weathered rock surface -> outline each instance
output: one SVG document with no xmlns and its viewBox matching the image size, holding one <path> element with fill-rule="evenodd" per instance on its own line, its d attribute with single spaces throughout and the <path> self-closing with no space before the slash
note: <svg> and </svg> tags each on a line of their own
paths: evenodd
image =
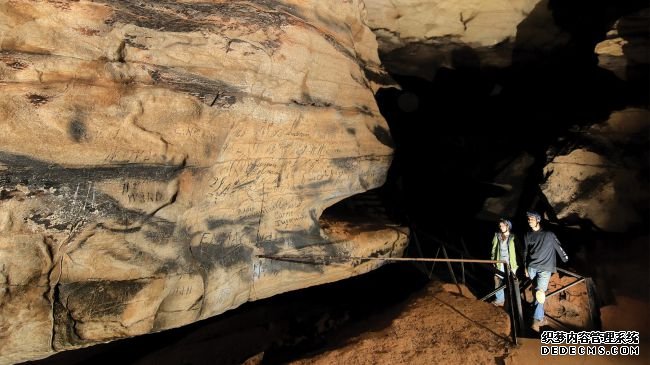
<svg viewBox="0 0 650 365">
<path fill-rule="evenodd" d="M 650 111 L 643 109 L 628 108 L 622 111 L 614 112 L 606 122 L 598 124 L 584 130 L 576 130 L 570 140 L 577 142 L 558 153 L 544 169 L 547 180 L 542 186 L 542 191 L 553 208 L 558 218 L 568 223 L 613 232 L 625 232 L 633 228 L 647 225 L 649 192 L 648 137 L 650 130 Z"/>
<path fill-rule="evenodd" d="M 647 69 L 650 64 L 650 31 L 647 26 L 650 20 L 650 7 L 637 12 L 621 17 L 607 34 L 607 38 L 596 45 L 595 52 L 598 56 L 599 66 L 614 72 L 616 76 L 624 80 L 639 78 L 647 88 Z M 645 68 L 646 74 L 642 73 Z"/>
<path fill-rule="evenodd" d="M 428 79 L 432 79 L 438 67 L 459 67 L 468 63 L 502 67 L 511 65 L 514 46 L 540 52 L 568 42 L 568 35 L 555 26 L 547 0 L 502 0 L 490 1 L 468 0 L 366 0 L 369 25 L 377 35 L 383 62 L 391 71 L 400 74 L 421 76 Z"/>
<path fill-rule="evenodd" d="M 317 1 L 212 1 L 208 3 L 143 1 L 0 1 L 0 325 L 0 364 L 45 356 L 58 351 L 175 327 L 224 312 L 247 301 L 363 273 L 379 265 L 372 261 L 327 266 L 262 259 L 256 255 L 400 255 L 406 243 L 405 231 L 378 225 L 363 230 L 335 229 L 347 225 L 333 221 L 323 230 L 318 219 L 325 208 L 340 200 L 382 184 L 392 157 L 391 139 L 372 92 L 385 77 L 379 66 L 375 37 L 361 20 L 359 1 L 339 2 L 336 7 Z"/>
</svg>

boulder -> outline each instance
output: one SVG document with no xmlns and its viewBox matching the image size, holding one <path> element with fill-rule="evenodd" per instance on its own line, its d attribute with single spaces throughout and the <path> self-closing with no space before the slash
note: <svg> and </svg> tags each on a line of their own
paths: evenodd
<svg viewBox="0 0 650 365">
<path fill-rule="evenodd" d="M 650 133 L 650 112 L 645 109 L 630 108 L 612 113 L 608 121 L 580 130 L 574 130 L 574 135 L 566 139 L 574 142 L 556 154 L 544 169 L 546 180 L 541 187 L 542 191 L 559 219 L 567 224 L 580 225 L 586 228 L 614 232 L 626 232 L 632 229 L 641 229 L 647 225 L 648 213 L 647 201 L 650 197 L 648 176 L 648 133 Z"/>
<path fill-rule="evenodd" d="M 347 197 L 382 185 L 393 154 L 389 131 L 372 94 L 387 78 L 379 65 L 375 37 L 362 20 L 361 2 L 353 0 L 333 6 L 317 1 L 215 1 L 211 3 L 142 1 L 0 1 L 0 6 L 0 286 L 0 363 L 12 363 L 46 356 L 54 352 L 181 326 L 218 314 L 250 301 L 367 272 L 382 264 L 376 261 L 346 261 L 337 265 L 308 259 L 313 256 L 400 256 L 407 242 L 407 230 L 376 224 L 354 229 L 334 217 L 321 227 L 322 210 Z M 279 260 L 267 257 L 298 256 L 301 260 Z"/>
<path fill-rule="evenodd" d="M 596 45 L 595 52 L 598 56 L 599 66 L 611 71 L 618 77 L 623 80 L 636 79 L 647 88 L 647 70 L 650 64 L 650 49 L 649 45 L 650 39 L 650 31 L 647 26 L 650 19 L 650 8 L 646 8 L 631 14 L 629 14 L 618 19 L 607 33 L 606 39 Z"/>
</svg>

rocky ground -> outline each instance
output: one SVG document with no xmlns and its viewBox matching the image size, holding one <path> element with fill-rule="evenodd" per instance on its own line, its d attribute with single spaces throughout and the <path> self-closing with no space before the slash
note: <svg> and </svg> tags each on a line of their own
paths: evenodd
<svg viewBox="0 0 650 365">
<path fill-rule="evenodd" d="M 560 364 L 649 364 L 647 339 L 642 339 L 641 356 L 556 356 L 551 359 L 541 356 L 539 335 L 528 331 L 514 344 L 510 335 L 510 326 L 508 316 L 504 310 L 467 296 L 460 296 L 453 285 L 433 282 L 424 289 L 393 309 L 380 313 L 373 317 L 329 335 L 329 346 L 289 363 L 297 365 L 320 364 L 506 364 L 541 364 L 550 361 Z M 630 323 L 632 318 L 644 304 L 620 302 L 616 305 L 603 308 L 603 329 L 623 329 L 619 324 Z M 579 319 L 582 315 L 575 316 L 567 307 L 582 307 L 585 297 L 581 294 L 587 292 L 583 285 L 576 285 L 568 295 L 569 299 L 557 299 L 549 303 L 549 312 L 564 322 Z M 552 286 L 557 287 L 571 281 L 567 276 L 560 278 L 556 275 Z M 565 329 L 553 321 L 544 329 L 551 330 Z M 259 354 L 249 364 L 264 363 L 263 354 Z M 638 329 L 638 323 L 625 329 Z M 611 312 L 616 312 L 616 317 L 611 316 Z"/>
<path fill-rule="evenodd" d="M 504 310 L 477 300 L 463 287 L 463 296 L 459 295 L 455 285 L 432 282 L 397 306 L 328 336 L 328 345 L 292 362 L 294 364 L 513 364 L 540 364 L 550 362 L 561 364 L 650 364 L 648 337 L 650 307 L 647 293 L 648 269 L 638 258 L 647 257 L 647 237 L 620 241 L 616 247 L 608 240 L 603 240 L 610 246 L 600 247 L 598 256 L 592 256 L 590 262 L 597 267 L 596 288 L 602 330 L 627 331 L 639 331 L 641 340 L 639 356 L 556 356 L 551 359 L 540 355 L 540 335 L 529 330 L 519 336 L 517 345 L 512 343 L 508 316 Z M 545 308 L 549 323 L 543 330 L 593 330 L 597 326 L 589 316 L 590 307 L 586 284 L 581 283 L 567 289 L 564 293 L 550 297 Z M 575 282 L 577 278 L 564 274 L 553 274 L 548 293 Z"/>
<path fill-rule="evenodd" d="M 340 334 L 331 334 L 331 348 L 290 363 L 299 364 L 458 364 L 464 363 L 479 364 L 493 364 L 506 358 L 513 347 L 508 316 L 505 311 L 490 304 L 459 295 L 454 286 L 433 282 L 403 303 L 366 321 L 341 330 Z"/>
</svg>

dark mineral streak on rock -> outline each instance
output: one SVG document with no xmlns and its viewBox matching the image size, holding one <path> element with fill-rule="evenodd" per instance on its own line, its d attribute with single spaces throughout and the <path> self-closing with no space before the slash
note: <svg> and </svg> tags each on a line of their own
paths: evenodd
<svg viewBox="0 0 650 365">
<path fill-rule="evenodd" d="M 237 96 L 242 94 L 241 90 L 222 81 L 209 79 L 201 76 L 184 72 L 168 67 L 150 67 L 148 70 L 149 74 L 156 84 L 168 85 L 172 90 L 187 93 L 198 98 L 204 103 L 210 106 L 229 107 L 237 102 Z"/>
<path fill-rule="evenodd" d="M 138 44 L 135 40 L 136 36 L 132 35 L 126 34 L 124 40 L 124 44 L 137 49 L 146 50 L 149 48 L 144 45 L 139 43 Z"/>
<path fill-rule="evenodd" d="M 25 62 L 14 58 L 10 56 L 9 52 L 0 52 L 0 60 L 1 60 L 9 67 L 15 70 L 21 70 L 26 69 L 29 65 Z"/>
<path fill-rule="evenodd" d="M 104 280 L 98 281 L 88 281 L 59 284 L 60 295 L 60 299 L 67 309 L 78 319 L 89 318 L 103 318 L 121 315 L 124 311 L 124 306 L 126 306 L 131 298 L 141 290 L 148 282 L 148 280 L 136 280 L 108 281 Z"/>
<path fill-rule="evenodd" d="M 68 223 L 53 224 L 49 218 L 48 217 L 50 216 L 44 216 L 38 213 L 31 216 L 29 219 L 37 224 L 41 225 L 46 229 L 53 229 L 61 231 L 68 229 Z"/>
<path fill-rule="evenodd" d="M 362 114 L 375 117 L 375 115 L 370 109 L 368 106 L 364 105 L 363 106 L 357 107 L 357 111 Z"/>
<path fill-rule="evenodd" d="M 146 225 L 142 227 L 143 233 L 146 239 L 152 242 L 160 244 L 167 243 L 169 239 L 173 238 L 176 224 L 159 218 L 152 218 Z"/>
<path fill-rule="evenodd" d="M 317 227 L 310 230 L 294 231 L 286 231 L 278 230 L 278 233 L 282 234 L 282 238 L 257 242 L 256 246 L 261 249 L 263 255 L 273 256 L 279 254 L 284 250 L 286 245 L 298 249 L 305 249 L 311 247 L 318 249 L 318 256 L 341 257 L 349 255 L 346 251 L 336 247 L 333 242 L 326 241 L 318 232 L 321 228 Z M 264 260 L 264 271 L 270 274 L 277 273 L 283 271 L 294 271 L 310 273 L 324 273 L 323 262 L 317 260 L 303 259 L 297 260 Z"/>
<path fill-rule="evenodd" d="M 0 152 L 0 162 L 11 167 L 6 170 L 0 170 L 0 188 L 4 186 L 12 187 L 18 184 L 24 185 L 41 197 L 46 205 L 51 205 L 69 220 L 68 224 L 53 224 L 50 217 L 51 213 L 38 212 L 29 219 L 38 224 L 57 229 L 63 229 L 81 218 L 93 219 L 89 212 L 94 211 L 97 217 L 109 217 L 115 220 L 118 224 L 123 225 L 124 229 L 113 227 L 104 227 L 110 230 L 124 233 L 126 229 L 135 229 L 131 225 L 135 223 L 143 224 L 153 218 L 148 214 L 142 211 L 125 208 L 114 198 L 93 188 L 94 183 L 109 180 L 119 181 L 130 178 L 139 179 L 148 179 L 152 181 L 169 181 L 177 177 L 181 170 L 182 166 L 162 166 L 135 164 L 131 165 L 81 168 L 66 168 L 56 164 L 51 164 L 27 157 Z M 1 189 L 0 197 L 7 199 L 17 195 L 10 190 Z M 170 225 L 174 224 L 157 218 L 157 224 Z M 55 199 L 53 195 L 64 196 L 63 200 Z M 51 188 L 58 189 L 51 194 L 47 189 Z"/>
<path fill-rule="evenodd" d="M 373 133 L 377 139 L 379 141 L 383 144 L 389 147 L 394 148 L 394 144 L 390 134 L 389 131 L 381 126 L 378 125 L 373 128 Z"/>
<path fill-rule="evenodd" d="M 28 94 L 27 97 L 30 103 L 31 103 L 36 107 L 42 106 L 42 105 L 46 104 L 49 100 L 49 98 L 45 96 L 37 94 Z"/>
<path fill-rule="evenodd" d="M 95 182 L 113 179 L 119 180 L 128 179 L 145 179 L 155 181 L 167 181 L 176 178 L 183 169 L 184 165 L 165 165 L 143 164 L 138 163 L 108 166 L 88 167 L 66 167 L 20 155 L 0 151 L 0 163 L 12 167 L 6 170 L 0 170 L 0 185 L 25 184 L 36 186 L 59 186 L 63 184 L 71 185 L 91 181 Z"/>
<path fill-rule="evenodd" d="M 252 261 L 252 248 L 250 247 L 239 244 L 232 246 L 226 246 L 218 244 L 212 245 L 205 245 L 201 247 L 201 255 L 196 259 L 200 262 L 210 271 L 214 270 L 217 266 L 225 268 L 229 268 L 234 266 L 245 265 Z"/>
<path fill-rule="evenodd" d="M 52 343 L 51 343 L 53 350 L 58 351 L 69 348 L 71 344 L 81 344 L 84 342 L 77 333 L 75 329 L 76 322 L 59 298 L 58 285 L 55 289 L 55 300 L 53 304 L 53 322 L 54 322 Z"/>
<path fill-rule="evenodd" d="M 206 29 L 210 29 L 229 26 L 227 21 L 219 22 L 214 21 L 214 16 L 220 16 L 224 18 L 234 18 L 244 26 L 248 27 L 252 33 L 262 28 L 274 27 L 278 29 L 282 26 L 288 24 L 287 15 L 281 12 L 270 10 L 265 11 L 260 7 L 256 7 L 244 2 L 206 3 L 180 3 L 169 1 L 157 1 L 145 0 L 136 2 L 103 0 L 102 2 L 112 7 L 115 12 L 112 18 L 105 21 L 110 24 L 119 22 L 127 24 L 134 24 L 140 27 L 169 32 L 191 32 Z"/>
<path fill-rule="evenodd" d="M 71 138 L 76 142 L 82 142 L 87 137 L 85 124 L 79 119 L 75 118 L 70 123 L 68 127 L 68 132 Z"/>
<path fill-rule="evenodd" d="M 363 69 L 365 75 L 367 79 L 381 85 L 392 85 L 396 84 L 394 80 L 386 73 L 384 72 L 380 72 L 364 67 Z"/>
<path fill-rule="evenodd" d="M 126 306 L 131 299 L 147 284 L 146 280 L 135 280 L 120 281 L 90 281 L 58 284 L 55 301 L 54 332 L 55 339 L 53 343 L 63 345 L 67 344 L 80 345 L 88 341 L 80 338 L 74 327 L 79 323 L 92 320 L 114 321 L 119 322 Z"/>
<path fill-rule="evenodd" d="M 236 219 L 209 219 L 206 221 L 209 230 L 213 230 L 221 228 L 228 226 L 235 226 L 239 227 L 244 226 L 256 226 L 259 220 L 259 212 L 253 215 L 243 216 Z"/>
<path fill-rule="evenodd" d="M 330 160 L 333 165 L 337 167 L 346 171 L 351 171 L 356 169 L 359 158 L 357 157 L 341 157 L 337 158 L 333 158 Z"/>
</svg>

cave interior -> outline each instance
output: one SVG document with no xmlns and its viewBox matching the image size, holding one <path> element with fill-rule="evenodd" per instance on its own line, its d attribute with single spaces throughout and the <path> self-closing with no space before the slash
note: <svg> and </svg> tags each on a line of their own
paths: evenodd
<svg viewBox="0 0 650 365">
<path fill-rule="evenodd" d="M 553 214 L 553 208 L 541 195 L 539 187 L 546 177 L 543 171 L 550 149 L 557 153 L 582 143 L 576 130 L 607 120 L 611 112 L 628 107 L 649 108 L 648 66 L 633 70 L 635 77 L 624 81 L 599 66 L 593 49 L 618 17 L 648 6 L 644 2 L 582 1 L 565 2 L 550 0 L 549 4 L 557 24 L 572 36 L 564 47 L 536 55 L 515 40 L 511 65 L 506 67 L 482 66 L 479 56 L 469 47 L 458 48 L 452 55 L 453 67 L 431 66 L 431 80 L 389 71 L 397 86 L 377 91 L 376 100 L 389 126 L 395 155 L 385 184 L 380 188 L 348 198 L 327 209 L 320 219 L 345 216 L 347 220 L 363 222 L 390 221 L 458 245 L 463 242 L 468 253 L 477 258 L 489 256 L 487 243 L 494 231 L 497 217 L 481 215 L 486 199 L 504 196 L 509 190 L 493 181 L 518 155 L 527 154 L 535 158 L 525 173 L 526 177 L 512 219 L 515 234 L 523 234 L 527 228 L 525 212 L 531 208 L 546 213 L 545 221 L 558 236 L 570 257 L 569 268 L 596 279 L 604 306 L 612 285 L 648 300 L 648 282 L 635 285 L 624 277 L 618 284 L 599 282 L 597 266 L 614 243 L 622 245 L 648 235 L 647 214 L 642 224 L 622 233 L 608 233 L 591 227 L 588 222 L 559 221 Z M 264 363 L 282 363 L 318 349 L 326 343 L 326 332 L 394 305 L 429 282 L 420 265 L 401 263 L 388 265 L 368 274 L 334 283 L 288 293 L 249 303 L 221 315 L 176 329 L 57 354 L 32 364 L 117 363 L 199 364 L 219 353 L 222 364 L 239 363 L 260 352 L 265 352 Z M 436 247 L 433 242 L 420 235 L 420 252 L 411 244 L 408 255 L 433 257 Z M 635 260 L 647 263 L 647 242 L 644 250 L 629 249 L 619 261 Z M 478 294 L 488 292 L 492 281 L 471 283 Z M 439 264 L 434 273 L 444 280 L 448 280 L 446 269 Z M 640 154 L 647 154 L 648 140 L 641 147 Z M 518 32 L 525 35 L 525 21 Z M 648 176 L 648 164 L 642 175 Z"/>
</svg>

